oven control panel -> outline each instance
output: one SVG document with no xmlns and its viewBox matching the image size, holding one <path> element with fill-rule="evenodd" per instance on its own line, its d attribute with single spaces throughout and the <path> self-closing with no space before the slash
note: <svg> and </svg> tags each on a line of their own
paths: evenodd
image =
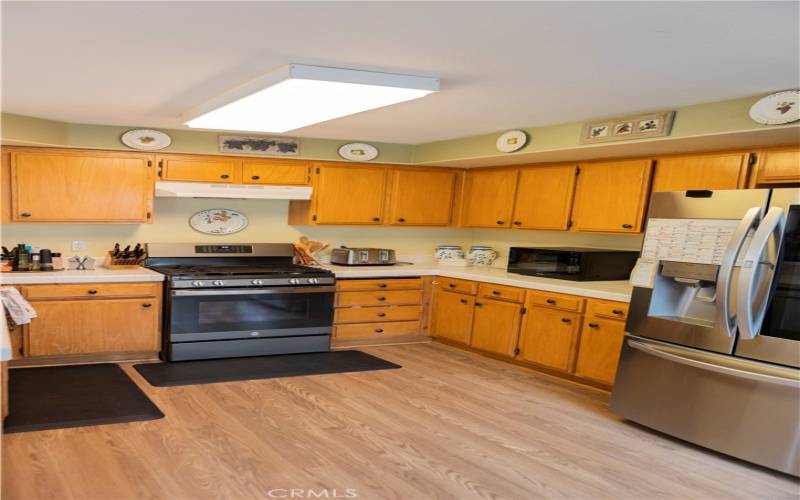
<svg viewBox="0 0 800 500">
<path fill-rule="evenodd" d="M 250 245 L 195 245 L 195 252 L 199 254 L 218 254 L 222 253 L 229 254 L 253 254 L 253 247 Z"/>
</svg>

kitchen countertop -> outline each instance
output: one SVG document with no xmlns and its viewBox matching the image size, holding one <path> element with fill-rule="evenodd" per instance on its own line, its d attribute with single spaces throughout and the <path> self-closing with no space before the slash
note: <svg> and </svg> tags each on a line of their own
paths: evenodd
<svg viewBox="0 0 800 500">
<path fill-rule="evenodd" d="M 0 285 L 53 284 L 86 283 L 121 282 L 159 282 L 164 280 L 164 275 L 145 268 L 129 270 L 112 270 L 100 267 L 94 270 L 72 270 L 45 272 L 34 272 L 4 273 L 0 274 Z"/>
<path fill-rule="evenodd" d="M 433 263 L 415 264 L 387 266 L 350 266 L 326 265 L 320 266 L 334 272 L 337 278 L 378 278 L 424 276 L 432 275 L 492 283 L 545 291 L 577 295 L 594 298 L 625 302 L 630 302 L 632 287 L 628 281 L 604 281 L 584 282 L 525 276 L 508 272 L 501 268 L 443 266 Z"/>
</svg>

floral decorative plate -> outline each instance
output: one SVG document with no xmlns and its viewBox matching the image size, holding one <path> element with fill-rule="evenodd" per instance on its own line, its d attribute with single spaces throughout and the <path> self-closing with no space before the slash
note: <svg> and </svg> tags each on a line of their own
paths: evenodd
<svg viewBox="0 0 800 500">
<path fill-rule="evenodd" d="M 512 130 L 502 134 L 496 141 L 496 147 L 499 151 L 507 153 L 517 151 L 526 145 L 528 138 L 524 131 L 518 130 Z"/>
<path fill-rule="evenodd" d="M 146 129 L 138 129 L 125 132 L 121 137 L 121 142 L 127 146 L 134 149 L 151 151 L 163 149 L 171 144 L 171 137 L 165 133 L 159 131 Z"/>
<path fill-rule="evenodd" d="M 343 145 L 339 148 L 338 152 L 341 157 L 353 161 L 370 161 L 378 156 L 378 149 L 370 144 L 362 143 L 351 143 Z"/>
<path fill-rule="evenodd" d="M 789 90 L 772 94 L 761 99 L 752 106 L 749 113 L 751 118 L 758 123 L 770 125 L 776 125 L 789 123 L 800 120 L 800 90 Z"/>
<path fill-rule="evenodd" d="M 227 209 L 207 209 L 196 213 L 190 217 L 189 223 L 192 229 L 205 234 L 216 235 L 224 235 L 236 233 L 246 228 L 248 224 L 248 220 L 246 216 L 238 211 Z"/>
</svg>

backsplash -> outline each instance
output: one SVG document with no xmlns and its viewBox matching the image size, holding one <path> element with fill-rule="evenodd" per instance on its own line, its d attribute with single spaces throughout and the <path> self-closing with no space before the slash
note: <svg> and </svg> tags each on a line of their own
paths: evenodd
<svg viewBox="0 0 800 500">
<path fill-rule="evenodd" d="M 303 235 L 327 243 L 332 247 L 340 245 L 382 247 L 396 249 L 399 259 L 431 255 L 439 244 L 458 244 L 467 249 L 469 245 L 477 244 L 493 246 L 500 254 L 498 261 L 505 263 L 509 246 L 561 245 L 601 247 L 638 250 L 641 244 L 641 235 L 611 235 L 546 231 L 529 231 L 428 227 L 368 227 L 342 226 L 324 227 L 287 225 L 288 203 L 282 200 L 225 200 L 156 198 L 155 203 L 155 216 L 153 224 L 3 224 L 0 240 L 7 247 L 22 242 L 70 255 L 75 254 L 101 256 L 118 241 L 124 245 L 137 242 L 293 242 Z M 195 231 L 188 225 L 189 218 L 198 211 L 210 208 L 227 208 L 243 212 L 249 219 L 249 225 L 239 233 L 225 236 L 207 235 Z M 87 251 L 71 252 L 70 245 L 73 240 L 85 241 L 88 247 Z"/>
</svg>

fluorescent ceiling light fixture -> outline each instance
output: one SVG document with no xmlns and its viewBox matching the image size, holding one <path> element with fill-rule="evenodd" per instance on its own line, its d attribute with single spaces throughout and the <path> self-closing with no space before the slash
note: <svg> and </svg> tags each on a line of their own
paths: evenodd
<svg viewBox="0 0 800 500">
<path fill-rule="evenodd" d="M 232 90 L 186 113 L 186 125 L 193 128 L 281 133 L 336 118 L 419 98 L 439 90 L 439 78 L 365 71 L 348 69 L 293 64 L 284 67 Z"/>
</svg>

